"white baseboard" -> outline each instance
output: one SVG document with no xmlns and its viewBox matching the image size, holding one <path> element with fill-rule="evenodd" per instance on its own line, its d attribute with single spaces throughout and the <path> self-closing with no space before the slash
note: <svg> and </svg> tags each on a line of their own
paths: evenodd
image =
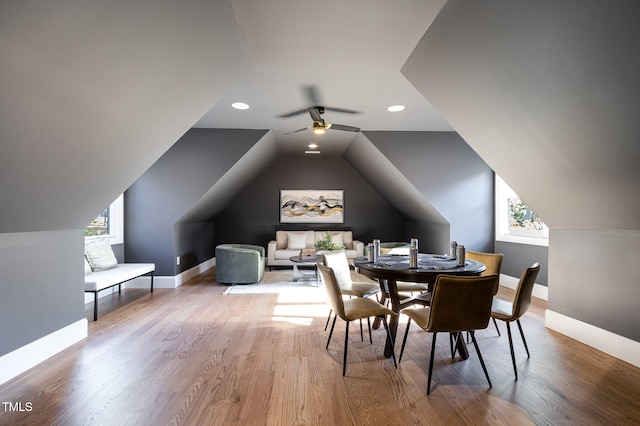
<svg viewBox="0 0 640 426">
<path fill-rule="evenodd" d="M 84 318 L 80 320 L 28 344 L 0 357 L 0 385 L 19 375 L 70 346 L 82 340 L 88 336 L 88 320 Z"/>
<path fill-rule="evenodd" d="M 175 276 L 158 276 L 154 277 L 154 288 L 176 288 L 187 281 L 212 268 L 215 264 L 215 258 L 212 258 Z M 128 282 L 123 286 L 130 288 L 149 288 L 149 278 L 145 276 L 146 277 L 139 277 Z"/>
<path fill-rule="evenodd" d="M 589 324 L 553 311 L 547 309 L 545 317 L 545 323 L 546 327 L 563 334 L 576 340 L 635 366 L 640 368 L 640 343 L 627 338 L 599 328 Z"/>
<path fill-rule="evenodd" d="M 175 286 L 177 287 L 181 285 L 185 282 L 210 269 L 215 266 L 215 257 L 214 257 L 190 269 L 179 274 L 175 278 Z"/>
<path fill-rule="evenodd" d="M 500 274 L 500 285 L 512 289 L 516 289 L 519 282 L 519 276 L 518 278 L 503 274 Z M 548 301 L 548 287 L 538 284 L 534 284 L 532 296 L 543 300 Z"/>
</svg>

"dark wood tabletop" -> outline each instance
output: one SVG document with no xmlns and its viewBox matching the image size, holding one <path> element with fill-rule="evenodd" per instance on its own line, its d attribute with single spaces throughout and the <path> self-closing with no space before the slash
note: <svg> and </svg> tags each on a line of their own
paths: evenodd
<svg viewBox="0 0 640 426">
<path fill-rule="evenodd" d="M 354 260 L 354 265 L 360 274 L 376 279 L 380 284 L 383 297 L 388 294 L 391 302 L 391 309 L 397 313 L 402 309 L 415 303 L 414 298 L 403 302 L 398 294 L 396 282 L 401 281 L 427 283 L 430 291 L 438 275 L 444 274 L 449 275 L 477 276 L 486 270 L 486 266 L 480 262 L 472 260 L 465 260 L 464 266 L 457 266 L 458 261 L 445 255 L 427 254 L 420 253 L 418 257 L 418 268 L 409 268 L 409 255 L 381 255 L 375 263 L 369 262 L 367 257 L 359 257 Z M 398 316 L 392 316 L 389 322 L 390 331 L 395 342 L 398 325 Z M 393 349 L 388 342 L 385 347 L 385 356 L 391 357 Z M 464 359 L 468 356 L 466 348 L 457 347 Z M 384 303 L 384 299 L 380 302 Z"/>
</svg>

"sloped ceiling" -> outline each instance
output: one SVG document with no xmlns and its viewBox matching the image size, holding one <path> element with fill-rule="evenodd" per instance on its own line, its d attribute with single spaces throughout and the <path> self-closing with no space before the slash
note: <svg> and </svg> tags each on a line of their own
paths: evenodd
<svg viewBox="0 0 640 426">
<path fill-rule="evenodd" d="M 2 2 L 0 9 L 0 44 L 2 59 L 0 63 L 0 195 L 2 200 L 0 232 L 13 232 L 81 228 L 122 192 L 191 127 L 245 72 L 248 60 L 230 3 L 204 0 L 185 3 L 166 1 L 152 3 L 120 1 L 44 2 Z"/>
<path fill-rule="evenodd" d="M 640 91 L 639 57 L 634 50 L 640 39 L 635 2 L 611 7 L 598 0 L 558 2 L 519 2 L 440 0 L 325 2 L 320 10 L 314 1 L 201 0 L 184 3 L 165 1 L 152 4 L 125 2 L 3 2 L 0 6 L 0 129 L 1 233 L 81 227 L 133 182 L 192 126 L 259 129 L 271 129 L 280 152 L 303 149 L 310 140 L 304 131 L 293 139 L 283 133 L 309 124 L 305 115 L 284 119 L 276 115 L 307 106 L 300 87 L 314 83 L 328 105 L 362 110 L 362 114 L 326 116 L 330 121 L 358 126 L 365 130 L 455 130 L 553 227 L 637 229 L 640 146 L 635 94 Z M 341 154 L 356 135 L 340 133 L 321 142 Z M 228 108 L 230 102 L 247 98 L 252 105 L 246 116 Z M 407 103 L 406 115 L 390 115 L 385 108 L 392 103 Z"/>
<path fill-rule="evenodd" d="M 250 66 L 246 75 L 200 120 L 194 127 L 221 128 L 272 129 L 280 152 L 302 154 L 310 142 L 317 143 L 323 154 L 340 155 L 355 137 L 357 133 L 332 130 L 321 136 L 314 135 L 311 130 L 285 135 L 290 131 L 303 128 L 313 123 L 308 113 L 285 118 L 279 115 L 311 106 L 303 88 L 310 85 L 315 87 L 321 105 L 356 110 L 359 115 L 328 111 L 323 116 L 327 122 L 356 126 L 366 130 L 452 130 L 449 125 L 402 75 L 400 69 L 446 0 L 405 0 L 398 2 L 383 0 L 331 0 L 319 2 L 315 0 L 232 0 L 236 18 L 250 58 Z M 233 110 L 230 106 L 235 101 L 247 102 L 252 108 L 244 111 Z M 405 104 L 406 110 L 400 113 L 387 112 L 387 106 Z"/>
<path fill-rule="evenodd" d="M 637 24 L 638 6 L 632 2 L 612 4 L 600 1 L 521 2 L 449 0 L 403 67 L 403 73 L 483 159 L 553 228 L 620 229 L 639 229 L 640 198 L 636 195 L 640 176 L 640 142 L 640 121 L 637 116 L 637 97 L 640 92 L 640 56 L 636 54 L 640 39 L 640 28 Z"/>
</svg>

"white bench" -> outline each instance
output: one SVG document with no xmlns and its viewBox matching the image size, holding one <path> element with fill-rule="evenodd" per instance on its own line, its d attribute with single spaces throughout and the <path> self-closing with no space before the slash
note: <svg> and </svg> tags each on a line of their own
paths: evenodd
<svg viewBox="0 0 640 426">
<path fill-rule="evenodd" d="M 151 263 L 124 263 L 116 265 L 117 267 L 97 272 L 91 272 L 85 276 L 85 293 L 94 293 L 94 321 L 97 321 L 98 313 L 98 292 L 111 287 L 118 286 L 118 291 L 121 292 L 121 284 L 141 276 L 150 275 L 150 289 L 153 293 L 153 279 L 155 268 L 155 264 Z"/>
</svg>

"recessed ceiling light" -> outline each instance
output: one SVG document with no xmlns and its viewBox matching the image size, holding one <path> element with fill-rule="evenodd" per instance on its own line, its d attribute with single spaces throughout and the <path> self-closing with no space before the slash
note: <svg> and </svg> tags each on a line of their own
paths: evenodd
<svg viewBox="0 0 640 426">
<path fill-rule="evenodd" d="M 319 154 L 322 152 L 318 150 L 307 150 L 306 149 L 305 154 Z"/>
<path fill-rule="evenodd" d="M 245 103 L 241 102 L 236 102 L 232 104 L 232 107 L 239 110 L 244 110 L 249 109 L 249 105 Z"/>
<path fill-rule="evenodd" d="M 405 106 L 401 105 L 394 105 L 389 107 L 388 106 L 388 111 L 392 112 L 396 112 L 403 111 L 405 108 Z"/>
<path fill-rule="evenodd" d="M 307 146 L 311 149 L 315 149 L 319 146 L 317 145 L 318 144 L 312 143 Z"/>
</svg>

